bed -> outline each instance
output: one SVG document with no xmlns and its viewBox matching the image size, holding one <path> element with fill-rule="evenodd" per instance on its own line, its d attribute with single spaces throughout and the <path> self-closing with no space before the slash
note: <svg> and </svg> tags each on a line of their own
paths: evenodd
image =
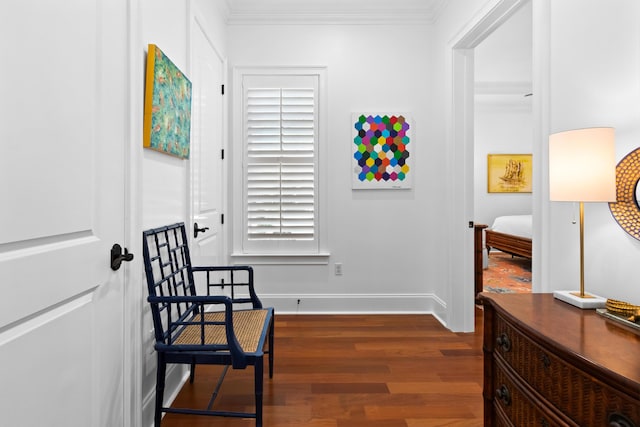
<svg viewBox="0 0 640 427">
<path fill-rule="evenodd" d="M 532 215 L 512 215 L 497 217 L 491 227 L 481 224 L 475 224 L 474 251 L 474 292 L 476 299 L 476 303 L 481 304 L 477 294 L 483 291 L 483 270 L 488 263 L 488 254 L 492 248 L 498 250 L 514 255 L 525 257 L 531 260 L 532 246 Z"/>
<path fill-rule="evenodd" d="M 491 227 L 485 229 L 485 246 L 489 254 L 492 248 L 498 250 L 514 255 L 516 255 L 531 259 L 532 247 L 532 215 L 512 215 L 497 217 Z"/>
</svg>

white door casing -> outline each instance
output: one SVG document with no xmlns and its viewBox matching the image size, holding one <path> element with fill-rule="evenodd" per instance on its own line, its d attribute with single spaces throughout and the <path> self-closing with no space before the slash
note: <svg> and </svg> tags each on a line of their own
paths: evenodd
<svg viewBox="0 0 640 427">
<path fill-rule="evenodd" d="M 5 64 L 0 77 L 0 145 L 0 172 L 3 183 L 0 187 L 0 349 L 0 376 L 3 386 L 0 392 L 0 408 L 5 426 L 124 426 L 123 326 L 124 274 L 110 268 L 109 253 L 114 242 L 124 246 L 124 148 L 128 133 L 127 32 L 126 0 L 51 3 L 43 0 L 11 2 L 10 11 L 0 18 L 0 49 Z"/>
<path fill-rule="evenodd" d="M 199 232 L 192 245 L 192 255 L 195 265 L 221 265 L 224 261 L 223 257 L 224 243 L 222 227 L 222 214 L 224 189 L 224 163 L 222 152 L 224 145 L 224 115 L 222 87 L 224 80 L 224 63 L 207 34 L 201 21 L 196 15 L 192 21 L 191 77 L 193 90 L 192 99 L 192 130 L 190 164 L 191 171 L 192 225 L 188 232 L 193 233 L 193 224 L 197 223 L 199 228 L 207 228 L 206 232 Z"/>
<path fill-rule="evenodd" d="M 466 225 L 473 220 L 473 165 L 474 69 L 474 48 L 529 0 L 492 0 L 485 5 L 481 11 L 472 18 L 450 43 L 451 60 L 451 105 L 449 109 L 451 116 L 448 175 L 453 187 L 449 206 L 452 217 L 450 232 L 449 254 L 450 261 L 449 271 L 450 282 L 457 285 L 451 287 L 447 307 L 447 326 L 452 330 L 458 332 L 473 332 L 474 325 L 473 265 L 473 228 Z M 464 254 L 461 262 L 455 254 Z M 454 168 L 453 165 L 464 165 L 464 168 Z"/>
</svg>

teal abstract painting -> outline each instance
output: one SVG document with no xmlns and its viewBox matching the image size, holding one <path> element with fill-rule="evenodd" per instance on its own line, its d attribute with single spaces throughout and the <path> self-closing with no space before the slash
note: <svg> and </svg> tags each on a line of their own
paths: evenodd
<svg viewBox="0 0 640 427">
<path fill-rule="evenodd" d="M 191 114 L 191 102 L 192 90 L 191 83 L 172 61 L 155 45 L 150 44 L 148 48 L 145 99 L 143 143 L 145 147 L 182 158 L 189 158 Z"/>
</svg>

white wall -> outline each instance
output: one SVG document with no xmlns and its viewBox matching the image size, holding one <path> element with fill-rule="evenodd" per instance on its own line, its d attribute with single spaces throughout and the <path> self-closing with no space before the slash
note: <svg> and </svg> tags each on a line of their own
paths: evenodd
<svg viewBox="0 0 640 427">
<path fill-rule="evenodd" d="M 473 215 L 456 225 L 453 215 L 457 209 L 452 202 L 452 161 L 456 149 L 450 144 L 451 41 L 479 11 L 486 12 L 488 1 L 450 2 L 436 26 L 418 25 L 233 25 L 229 27 L 229 66 L 328 66 L 330 175 L 326 177 L 330 212 L 328 224 L 330 265 L 256 265 L 259 291 L 266 301 L 275 305 L 279 312 L 432 311 L 448 324 L 451 314 L 464 311 L 457 303 L 460 294 L 471 293 L 472 279 L 455 276 L 467 246 L 449 243 L 452 227 L 466 227 L 466 220 L 473 220 Z M 349 183 L 351 135 L 348 122 L 351 112 L 360 111 L 411 111 L 415 121 L 415 186 L 409 192 L 353 192 Z M 344 276 L 333 276 L 334 262 L 343 262 Z M 382 223 L 375 212 L 384 212 L 389 219 Z M 472 308 L 467 315 L 473 317 Z"/>
<path fill-rule="evenodd" d="M 138 80 L 132 83 L 142 98 L 144 91 L 144 74 L 148 44 L 155 44 L 190 78 L 190 32 L 195 16 L 207 26 L 207 34 L 220 53 L 226 55 L 226 29 L 221 5 L 223 1 L 197 0 L 178 2 L 170 0 L 140 0 L 140 45 L 134 68 L 140 71 Z M 182 221 L 189 223 L 189 160 L 184 160 L 148 149 L 142 149 L 140 178 L 141 182 L 140 221 L 142 229 L 146 229 Z M 145 287 L 141 303 L 143 316 L 142 323 L 142 403 L 143 407 L 142 426 L 152 425 L 155 388 L 156 355 L 153 350 L 152 323 L 146 299 L 146 282 L 143 278 L 140 285 Z M 185 372 L 182 367 L 168 369 L 165 398 L 171 398 L 180 388 Z M 142 147 L 142 129 L 140 128 L 139 146 Z M 140 124 L 143 111 L 139 111 Z"/>
<path fill-rule="evenodd" d="M 143 228 L 148 228 L 185 220 L 185 215 L 187 211 L 187 171 L 188 161 L 154 151 L 146 148 L 143 152 L 143 177 L 142 182 Z M 167 0 L 142 0 L 142 42 L 139 59 L 146 63 L 147 44 L 156 44 L 185 74 L 189 78 L 188 65 L 188 46 L 187 42 L 189 18 L 186 3 Z"/>
<path fill-rule="evenodd" d="M 487 154 L 498 154 L 532 153 L 533 143 L 532 84 L 532 5 L 530 1 L 519 9 L 474 49 L 475 109 L 474 128 L 474 221 L 491 226 L 497 215 L 532 214 L 532 193 L 487 193 Z"/>
<path fill-rule="evenodd" d="M 456 251 L 448 252 L 447 233 L 455 226 L 450 218 L 456 208 L 450 198 L 451 160 L 457 148 L 450 146 L 451 41 L 492 2 L 480 1 L 451 2 L 434 28 L 416 25 L 395 26 L 341 25 L 229 25 L 227 39 L 229 66 L 326 66 L 328 70 L 328 140 L 331 165 L 326 181 L 329 205 L 328 231 L 331 256 L 329 265 L 256 265 L 258 289 L 266 301 L 276 303 L 278 311 L 325 312 L 433 310 L 447 322 L 446 306 L 456 306 L 453 289 L 467 286 L 450 274 L 456 263 Z M 567 0 L 551 4 L 550 123 L 552 132 L 584 126 L 608 125 L 617 127 L 619 159 L 638 146 L 640 86 L 638 5 L 632 0 L 616 2 Z M 413 190 L 355 192 L 350 189 L 350 114 L 359 111 L 411 111 L 415 122 L 415 180 Z M 640 247 L 638 242 L 626 235 L 612 218 L 606 205 L 587 206 L 587 287 L 598 294 L 640 303 L 638 288 L 633 285 L 633 266 Z M 183 162 L 144 151 L 144 227 L 183 219 L 187 208 L 184 188 L 188 176 Z M 566 287 L 568 281 L 577 286 L 577 230 L 571 226 L 572 208 L 542 200 L 542 210 L 549 213 L 550 220 L 541 225 L 543 238 L 549 241 L 549 262 L 542 267 L 551 279 L 540 288 L 547 291 Z M 181 5 L 164 0 L 161 7 L 145 0 L 144 41 L 157 43 L 180 66 L 186 66 L 188 11 Z M 371 59 L 373 45 L 381 52 L 394 52 L 401 64 Z M 344 276 L 333 276 L 333 262 L 343 262 Z M 534 151 L 546 144 L 546 137 L 532 141 Z M 527 118 L 513 119 L 513 126 L 526 126 Z M 381 222 L 374 212 L 384 212 L 388 220 Z M 151 377 L 146 378 L 144 391 L 149 392 Z M 575 20 L 575 10 L 581 10 L 581 20 Z M 150 364 L 146 366 L 147 375 L 153 374 Z"/>
<path fill-rule="evenodd" d="M 328 174 L 319 178 L 326 183 L 328 203 L 328 247 L 331 254 L 329 265 L 255 265 L 258 291 L 264 301 L 274 304 L 278 312 L 344 312 L 425 311 L 442 309 L 442 303 L 432 296 L 445 278 L 442 225 L 447 219 L 442 207 L 446 189 L 443 185 L 443 142 L 433 137 L 433 129 L 437 124 L 432 116 L 434 79 L 432 62 L 431 31 L 426 25 L 312 25 L 233 25 L 229 27 L 229 66 L 326 66 L 328 77 L 328 158 L 320 160 L 329 163 Z M 413 158 L 414 185 L 412 190 L 352 191 L 350 174 L 353 139 L 350 128 L 351 112 L 411 112 L 414 121 Z M 334 262 L 343 263 L 343 276 L 335 276 L 333 267 Z"/>
<path fill-rule="evenodd" d="M 474 127 L 475 131 L 474 150 L 474 221 L 491 226 L 496 216 L 507 215 L 532 214 L 532 198 L 531 193 L 488 193 L 487 184 L 487 154 L 532 154 L 533 135 L 532 130 L 532 115 L 530 109 L 514 108 L 507 106 L 494 107 L 490 106 L 477 106 Z"/>
<path fill-rule="evenodd" d="M 187 204 L 187 161 L 145 148 L 142 153 L 142 193 L 142 227 L 145 229 L 186 220 Z M 188 21 L 188 12 L 184 3 L 167 0 L 156 1 L 144 0 L 141 4 L 142 13 L 141 40 L 139 60 L 146 66 L 146 55 L 148 51 L 148 44 L 156 44 L 189 78 L 187 41 Z M 153 350 L 153 337 L 150 332 L 153 326 L 148 305 L 143 299 L 142 304 L 142 339 L 143 343 L 142 354 L 142 369 L 143 379 L 142 384 L 143 426 L 152 425 L 155 394 L 156 354 Z M 183 375 L 183 368 L 168 369 L 166 394 L 170 396 L 180 385 Z M 138 83 L 144 91 L 144 73 Z M 146 283 L 144 279 L 141 284 L 146 287 L 143 296 L 147 296 Z"/>
<path fill-rule="evenodd" d="M 570 223 L 577 215 L 569 203 L 549 203 L 546 172 L 548 133 L 591 126 L 612 126 L 616 128 L 618 161 L 638 146 L 639 127 L 640 69 L 638 50 L 640 34 L 640 3 L 630 0 L 611 3 L 600 0 L 585 2 L 574 0 L 559 2 L 545 1 L 533 2 L 534 29 L 539 39 L 534 39 L 534 89 L 538 89 L 538 100 L 534 102 L 534 126 L 543 126 L 533 141 L 533 154 L 538 153 L 539 179 L 533 184 L 538 186 L 538 202 L 534 196 L 533 211 L 539 213 L 538 231 L 534 230 L 534 251 L 541 248 L 543 252 L 533 258 L 542 265 L 534 268 L 534 281 L 540 291 L 547 292 L 559 289 L 578 289 L 578 229 Z M 635 264 L 640 247 L 640 243 L 626 234 L 613 219 L 606 204 L 586 205 L 586 229 L 585 268 L 587 289 L 602 296 L 640 303 L 640 292 L 634 282 Z M 464 29 L 465 22 L 474 21 L 476 12 L 489 10 L 494 2 L 488 2 L 472 11 L 455 2 L 448 5 L 445 16 L 438 22 L 439 46 L 441 41 L 442 66 L 445 82 L 449 77 L 451 56 L 449 43 Z M 447 87 L 438 102 L 443 102 L 446 123 L 449 95 Z M 535 111 L 535 102 L 542 104 L 540 111 Z M 578 10 L 581 19 L 575 18 Z"/>
<path fill-rule="evenodd" d="M 223 16 L 218 6 L 223 0 L 195 0 L 188 2 L 177 2 L 169 0 L 141 0 L 142 32 L 142 41 L 138 59 L 146 63 L 147 44 L 156 44 L 186 76 L 190 77 L 190 53 L 189 38 L 193 17 L 197 15 L 208 27 L 208 35 L 223 57 L 226 53 L 226 28 Z M 143 152 L 143 175 L 142 184 L 143 228 L 147 228 L 164 225 L 174 222 L 187 220 L 186 216 L 189 210 L 188 190 L 189 170 L 189 161 L 157 152 L 146 148 Z M 142 88 L 144 88 L 144 75 L 142 75 Z"/>
<path fill-rule="evenodd" d="M 142 98 L 144 91 L 144 64 L 148 42 L 156 44 L 188 75 L 189 62 L 189 23 L 196 8 L 208 19 L 217 49 L 231 54 L 231 65 L 327 65 L 329 73 L 329 134 L 331 174 L 326 177 L 329 201 L 329 244 L 332 262 L 344 263 L 344 276 L 333 276 L 333 266 L 259 266 L 257 270 L 260 292 L 283 302 L 283 311 L 296 309 L 288 304 L 303 295 L 302 311 L 310 300 L 312 309 L 342 311 L 369 309 L 388 296 L 398 296 L 394 309 L 414 309 L 416 300 L 422 310 L 429 309 L 426 299 L 435 303 L 434 309 L 444 316 L 444 307 L 456 304 L 451 288 L 464 288 L 467 284 L 450 280 L 457 254 L 448 252 L 447 233 L 455 226 L 450 218 L 457 207 L 450 201 L 451 160 L 456 148 L 450 146 L 451 68 L 451 41 L 494 0 L 451 1 L 434 28 L 415 25 L 387 26 L 381 25 L 233 26 L 227 29 L 219 12 L 208 0 L 177 2 L 169 0 L 140 0 L 131 2 L 139 22 L 133 22 L 140 44 L 132 59 L 132 94 Z M 547 1 L 550 19 L 550 72 L 548 76 L 551 97 L 548 110 L 551 132 L 589 126 L 612 126 L 616 127 L 618 160 L 640 145 L 640 4 L 635 0 L 579 0 Z M 398 192 L 352 192 L 349 182 L 351 140 L 349 121 L 352 110 L 379 110 L 412 111 L 415 122 L 415 178 L 413 190 Z M 640 305 L 640 286 L 636 282 L 635 266 L 640 254 L 640 243 L 626 234 L 616 223 L 605 204 L 593 204 L 586 208 L 586 258 L 587 290 Z M 145 228 L 186 219 L 188 162 L 139 148 L 140 166 L 139 215 L 129 221 Z M 577 288 L 578 231 L 571 223 L 573 214 L 571 206 L 545 201 L 534 207 L 544 212 L 540 240 L 545 240 L 548 280 L 540 286 L 543 290 Z M 148 334 L 150 322 L 143 320 L 142 391 L 145 406 L 142 425 L 151 425 L 149 406 L 152 402 L 155 366 Z M 142 145 L 142 113 L 130 119 L 140 128 L 138 146 Z M 533 142 L 533 149 L 545 153 L 546 136 Z M 394 61 L 372 59 L 374 48 L 385 58 L 392 52 Z M 382 222 L 371 212 L 384 212 L 389 219 Z M 141 278 L 128 284 L 144 286 Z M 143 299 L 135 302 L 147 306 Z"/>
<path fill-rule="evenodd" d="M 616 152 L 618 161 L 640 145 L 640 51 L 640 3 L 634 0 L 596 1 L 565 0 L 561 2 L 550 2 L 550 44 L 551 132 L 594 126 L 611 126 L 616 128 Z M 640 254 L 640 243 L 625 233 L 617 224 L 605 203 L 585 205 L 585 290 L 604 296 L 640 304 L 640 286 L 637 282 L 637 267 Z M 579 227 L 570 224 L 575 213 L 570 203 L 549 202 L 550 222 L 543 234 L 549 239 L 550 289 L 577 289 L 579 285 L 578 254 Z"/>
<path fill-rule="evenodd" d="M 434 99 L 435 104 L 434 115 L 436 138 L 446 144 L 445 155 L 442 160 L 446 165 L 446 194 L 444 210 L 448 220 L 442 225 L 447 238 L 444 242 L 446 256 L 447 280 L 440 284 L 438 295 L 442 295 L 447 305 L 447 326 L 456 331 L 472 331 L 474 326 L 473 281 L 473 230 L 468 227 L 468 222 L 474 219 L 473 196 L 470 190 L 474 185 L 473 171 L 474 167 L 473 130 L 469 127 L 473 120 L 473 99 L 469 89 L 474 87 L 473 58 L 473 49 L 480 43 L 502 22 L 524 2 L 517 0 L 493 0 L 472 2 L 450 2 L 436 26 L 436 48 L 433 60 L 436 71 L 435 78 L 438 84 Z"/>
</svg>

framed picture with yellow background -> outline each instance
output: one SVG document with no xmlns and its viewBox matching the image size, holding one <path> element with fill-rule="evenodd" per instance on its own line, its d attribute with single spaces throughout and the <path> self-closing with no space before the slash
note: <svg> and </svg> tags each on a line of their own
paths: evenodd
<svg viewBox="0 0 640 427">
<path fill-rule="evenodd" d="M 488 154 L 488 163 L 487 167 L 488 175 L 488 193 L 532 193 L 532 154 Z"/>
</svg>

